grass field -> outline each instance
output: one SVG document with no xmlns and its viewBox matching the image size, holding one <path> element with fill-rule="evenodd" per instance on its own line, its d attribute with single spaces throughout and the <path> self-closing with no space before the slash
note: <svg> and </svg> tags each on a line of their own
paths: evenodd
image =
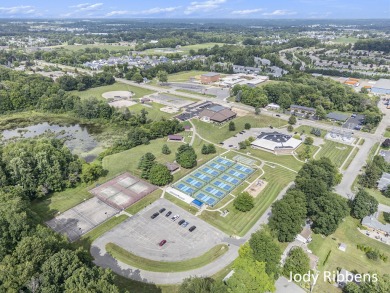
<svg viewBox="0 0 390 293">
<path fill-rule="evenodd" d="M 235 209 L 232 202 L 224 208 L 230 211 L 226 217 L 221 217 L 218 212 L 203 211 L 200 217 L 201 218 L 211 224 L 223 231 L 229 235 L 236 235 L 243 236 L 256 222 L 260 217 L 272 203 L 280 192 L 284 188 L 295 179 L 295 173 L 292 172 L 280 167 L 272 168 L 266 165 L 264 168 L 265 173 L 261 178 L 269 183 L 264 190 L 254 199 L 254 208 L 248 212 L 244 213 Z"/>
<path fill-rule="evenodd" d="M 359 221 L 348 216 L 341 224 L 335 233 L 323 239 L 320 235 L 313 235 L 313 241 L 308 245 L 315 255 L 319 256 L 318 270 L 323 271 L 334 271 L 339 267 L 351 271 L 356 270 L 360 273 L 366 273 L 370 271 L 376 271 L 379 273 L 383 273 L 387 272 L 389 268 L 389 264 L 382 261 L 372 261 L 367 258 L 363 252 L 357 249 L 356 244 L 364 244 L 376 249 L 390 257 L 390 253 L 389 246 L 380 242 L 367 237 L 359 232 L 357 228 Z M 323 292 L 341 292 L 330 284 L 323 282 L 322 278 L 320 278 L 314 289 L 314 292 L 322 293 Z M 339 243 L 345 243 L 347 246 L 346 253 L 338 250 Z M 330 250 L 331 253 L 325 265 L 322 264 Z"/>
<path fill-rule="evenodd" d="M 390 198 L 384 196 L 379 190 L 375 189 L 370 189 L 366 188 L 366 191 L 372 196 L 377 199 L 379 203 L 389 206 L 390 206 Z"/>
<path fill-rule="evenodd" d="M 322 146 L 322 148 L 316 156 L 316 159 L 320 159 L 322 157 L 327 157 L 338 167 L 339 167 L 343 164 L 351 150 L 352 150 L 352 146 L 347 145 L 327 140 Z"/>
<path fill-rule="evenodd" d="M 351 37 L 342 37 L 332 40 L 332 42 L 343 44 L 351 43 L 355 43 L 358 39 L 359 38 Z"/>
<path fill-rule="evenodd" d="M 148 259 L 135 255 L 128 251 L 113 243 L 108 243 L 106 246 L 107 252 L 113 256 L 114 258 L 127 264 L 136 267 L 140 269 L 157 272 L 177 272 L 186 271 L 202 267 L 212 262 L 220 257 L 228 251 L 228 246 L 224 244 L 218 245 L 212 248 L 204 254 L 200 256 L 195 258 L 177 262 L 169 262 L 157 261 Z"/>
<path fill-rule="evenodd" d="M 131 46 L 121 46 L 117 44 L 110 44 L 102 43 L 101 44 L 97 44 L 77 45 L 67 45 L 67 44 L 49 47 L 50 48 L 62 48 L 67 50 L 74 51 L 83 50 L 87 48 L 94 48 L 105 49 L 111 51 L 129 51 L 135 49 Z"/>
<path fill-rule="evenodd" d="M 353 148 L 352 152 L 348 159 L 343 166 L 343 168 L 341 169 L 345 170 L 347 169 L 359 151 L 359 149 L 355 147 L 356 148 Z"/>
<path fill-rule="evenodd" d="M 117 82 L 111 85 L 93 88 L 89 89 L 85 91 L 72 91 L 73 94 L 77 95 L 82 99 L 88 98 L 90 97 L 94 97 L 103 99 L 102 94 L 106 92 L 113 91 L 130 91 L 136 94 L 132 97 L 136 99 L 137 99 L 141 98 L 146 95 L 148 95 L 154 93 L 154 92 L 149 90 L 129 85 Z"/>
<path fill-rule="evenodd" d="M 168 81 L 171 82 L 186 82 L 190 80 L 190 78 L 191 78 L 202 75 L 203 74 L 208 72 L 204 71 L 198 71 L 195 70 L 191 71 L 185 71 L 168 75 Z"/>
<path fill-rule="evenodd" d="M 386 138 L 390 138 L 390 128 L 388 128 L 390 127 L 386 128 L 386 130 L 384 134 L 385 139 Z"/>
<path fill-rule="evenodd" d="M 204 43 L 200 44 L 197 44 L 193 45 L 183 46 L 176 50 L 181 51 L 176 53 L 180 54 L 188 54 L 190 50 L 194 50 L 196 51 L 200 49 L 206 49 L 214 47 L 216 45 L 222 46 L 225 44 L 221 43 Z M 167 49 L 169 48 L 157 48 L 155 49 L 148 49 L 140 53 L 147 55 L 164 55 L 171 54 L 174 52 L 162 52 L 159 50 Z"/>
<path fill-rule="evenodd" d="M 235 123 L 236 129 L 235 131 L 229 131 L 229 123 L 226 123 L 222 126 L 210 123 L 203 122 L 194 118 L 192 121 L 196 127 L 197 132 L 205 139 L 213 142 L 218 143 L 223 141 L 231 137 L 244 129 L 245 123 L 250 123 L 252 128 L 256 128 L 265 127 L 272 125 L 276 127 L 284 125 L 285 121 L 273 117 L 262 115 L 257 116 L 249 114 L 248 115 L 234 119 L 233 122 Z"/>
<path fill-rule="evenodd" d="M 167 106 L 160 104 L 152 102 L 153 103 L 143 104 L 138 104 L 128 107 L 131 112 L 139 113 L 142 109 L 145 109 L 148 113 L 148 117 L 154 120 L 161 120 L 162 118 L 169 119 L 178 114 L 178 113 L 171 114 L 159 110 L 162 108 Z"/>
<path fill-rule="evenodd" d="M 294 129 L 294 132 L 302 133 L 302 132 L 307 135 L 309 135 L 315 137 L 314 135 L 310 133 L 313 128 L 314 127 L 303 125 L 300 126 Z M 327 133 L 327 131 L 322 129 L 320 129 L 321 131 L 321 137 L 324 138 Z"/>
</svg>

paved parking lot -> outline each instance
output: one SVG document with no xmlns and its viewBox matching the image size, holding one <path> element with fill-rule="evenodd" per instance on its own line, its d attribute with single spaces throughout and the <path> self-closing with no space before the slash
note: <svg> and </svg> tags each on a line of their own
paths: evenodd
<svg viewBox="0 0 390 293">
<path fill-rule="evenodd" d="M 137 255 L 146 258 L 161 261 L 177 261 L 194 258 L 203 254 L 215 246 L 226 240 L 226 235 L 210 225 L 181 208 L 178 207 L 166 199 L 159 199 L 134 216 L 125 221 L 99 238 L 98 242 L 102 245 L 112 242 Z M 162 207 L 167 209 L 155 219 L 151 219 L 152 214 L 159 211 Z M 179 226 L 178 223 L 182 218 L 190 223 L 186 228 Z M 170 218 L 177 213 L 181 217 L 174 222 Z M 189 228 L 194 225 L 198 228 L 192 232 L 189 232 Z M 160 248 L 159 244 L 163 239 L 168 242 Z M 165 216 L 168 211 L 173 211 L 170 217 Z"/>
<path fill-rule="evenodd" d="M 363 123 L 365 116 L 360 114 L 357 114 L 356 117 L 351 117 L 344 123 L 342 127 L 344 128 L 348 128 L 349 129 L 354 130 L 356 126 L 361 125 L 363 125 Z"/>
</svg>

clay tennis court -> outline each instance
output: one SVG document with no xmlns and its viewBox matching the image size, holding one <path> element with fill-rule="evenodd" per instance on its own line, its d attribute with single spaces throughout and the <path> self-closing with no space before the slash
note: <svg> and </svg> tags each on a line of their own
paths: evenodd
<svg viewBox="0 0 390 293">
<path fill-rule="evenodd" d="M 133 204 L 152 192 L 157 189 L 157 187 L 128 173 L 125 173 L 91 190 L 89 192 L 107 204 L 113 207 L 121 210 L 126 208 Z"/>
</svg>

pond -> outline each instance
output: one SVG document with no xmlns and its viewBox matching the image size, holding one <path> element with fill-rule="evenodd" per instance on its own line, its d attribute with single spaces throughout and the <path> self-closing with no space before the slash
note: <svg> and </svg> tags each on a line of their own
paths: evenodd
<svg viewBox="0 0 390 293">
<path fill-rule="evenodd" d="M 22 138 L 31 138 L 39 136 L 52 137 L 65 140 L 65 144 L 73 154 L 77 154 L 89 162 L 93 161 L 103 149 L 102 145 L 94 138 L 94 134 L 97 134 L 101 132 L 100 128 L 94 126 L 77 124 L 66 125 L 50 124 L 46 122 L 25 127 L 8 130 L 4 130 L 2 133 L 2 140 L 7 141 L 16 140 Z"/>
</svg>

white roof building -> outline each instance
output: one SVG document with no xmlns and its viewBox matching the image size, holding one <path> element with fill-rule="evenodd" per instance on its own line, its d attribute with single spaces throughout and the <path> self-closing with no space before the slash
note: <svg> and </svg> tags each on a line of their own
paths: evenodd
<svg viewBox="0 0 390 293">
<path fill-rule="evenodd" d="M 264 132 L 259 135 L 257 139 L 250 144 L 254 148 L 258 148 L 277 153 L 282 152 L 286 152 L 290 153 L 294 151 L 302 142 L 302 141 L 291 137 L 292 136 L 277 132 Z"/>
</svg>

